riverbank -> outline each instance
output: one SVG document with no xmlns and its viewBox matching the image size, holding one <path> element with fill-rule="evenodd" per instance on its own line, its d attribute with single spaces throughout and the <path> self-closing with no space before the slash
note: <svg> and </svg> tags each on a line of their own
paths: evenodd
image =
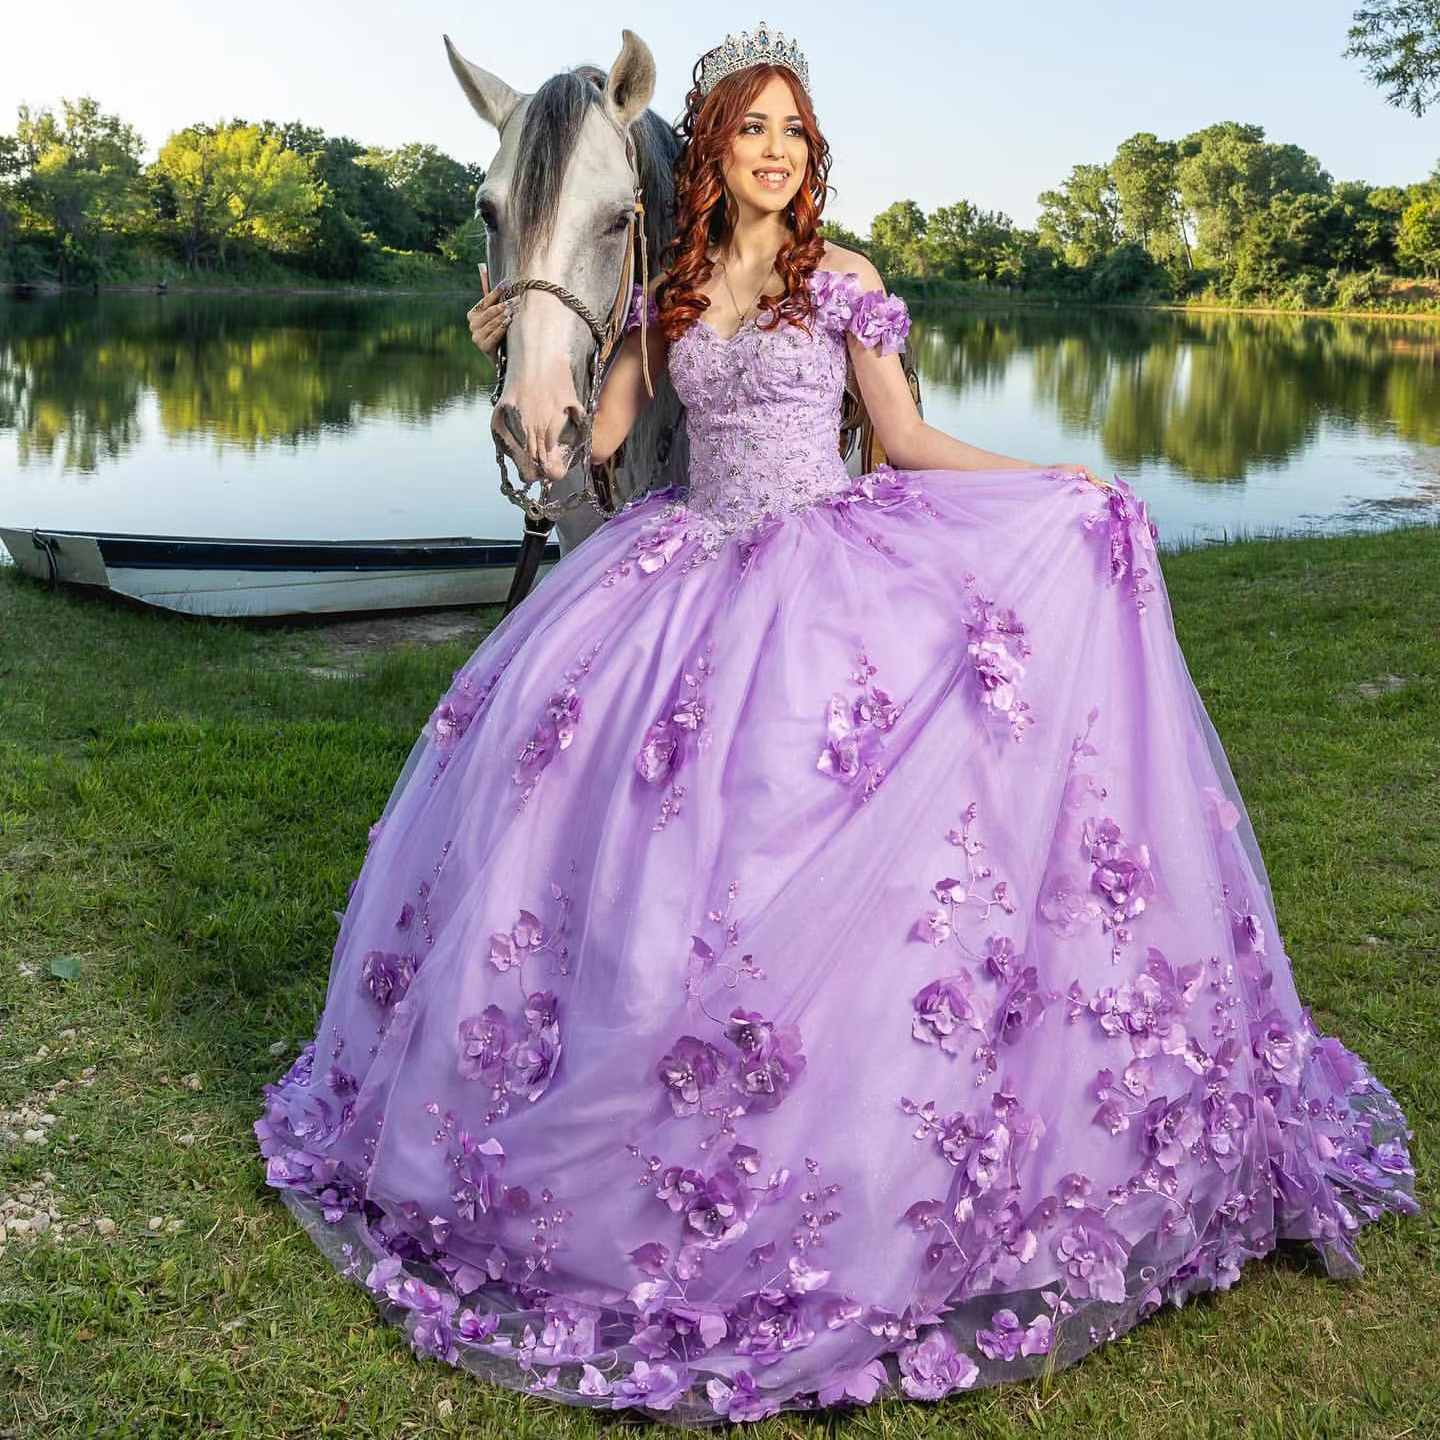
<svg viewBox="0 0 1440 1440">
<path fill-rule="evenodd" d="M 1299 308 L 1222 302 L 1212 299 L 1175 302 L 1078 299 L 1070 296 L 1018 293 L 996 290 L 979 293 L 942 293 L 913 285 L 900 277 L 889 287 L 913 304 L 929 307 L 987 309 L 1001 307 L 1060 309 L 1111 309 L 1363 319 L 1411 319 L 1440 323 L 1440 282 L 1434 282 L 1434 297 L 1420 302 L 1419 308 L 1389 308 L 1383 304 L 1367 308 Z M 83 294 L 197 294 L 370 297 L 375 298 L 416 295 L 479 295 L 478 278 L 470 285 L 458 276 L 437 276 L 433 283 L 372 284 L 223 281 L 164 283 L 135 281 L 74 286 L 48 282 L 8 287 L 12 296 L 31 297 Z"/>
<path fill-rule="evenodd" d="M 265 1186 L 250 1134 L 259 1092 L 310 1035 L 323 997 L 335 921 L 377 815 L 420 724 L 498 611 L 478 611 L 416 639 L 405 626 L 254 626 L 189 620 L 47 589 L 3 568 L 0 572 L 0 1245 L 0 1435 L 62 1437 L 85 1434 L 458 1435 L 529 1440 L 614 1434 L 612 1421 L 489 1390 L 471 1376 L 414 1357 L 356 1289 L 339 1281 Z M 1225 743 L 1269 865 L 1286 947 L 1318 1024 L 1364 1056 L 1409 1112 L 1422 1196 L 1434 1192 L 1440 1124 L 1440 656 L 1440 527 L 1341 538 L 1247 542 L 1166 555 L 1165 572 L 1188 663 Z M 929 1407 L 891 1401 L 825 1429 L 826 1435 L 938 1440 L 962 1427 L 993 1438 L 1440 1434 L 1440 1407 L 1431 1378 L 1440 1366 L 1440 1220 L 1430 1207 L 1420 1218 L 1385 1221 L 1363 1233 L 1364 1281 L 1342 1286 L 1292 1258 L 1250 1264 L 1237 1287 L 1161 1313 L 1050 1383 L 1012 1386 Z M 755 1426 L 757 1440 L 821 1433 L 793 1417 Z"/>
</svg>

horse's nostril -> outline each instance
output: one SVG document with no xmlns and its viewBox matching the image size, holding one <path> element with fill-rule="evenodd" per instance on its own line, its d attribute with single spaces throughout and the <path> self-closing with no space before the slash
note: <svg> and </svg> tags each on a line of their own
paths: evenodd
<svg viewBox="0 0 1440 1440">
<path fill-rule="evenodd" d="M 497 429 L 502 426 L 517 446 L 524 447 L 526 443 L 526 435 L 522 418 L 518 407 L 512 404 L 503 404 L 497 407 L 493 424 Z"/>
<path fill-rule="evenodd" d="M 566 408 L 566 420 L 558 436 L 558 441 L 561 446 L 576 448 L 583 442 L 588 430 L 588 417 L 577 405 L 571 405 Z"/>
</svg>

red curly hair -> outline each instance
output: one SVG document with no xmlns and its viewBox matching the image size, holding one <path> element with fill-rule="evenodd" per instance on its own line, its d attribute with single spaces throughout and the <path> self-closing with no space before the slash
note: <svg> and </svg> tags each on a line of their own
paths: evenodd
<svg viewBox="0 0 1440 1440">
<path fill-rule="evenodd" d="M 677 340 L 710 304 L 699 288 L 714 272 L 706 250 L 729 241 L 736 218 L 728 200 L 722 173 L 732 144 L 757 94 L 776 76 L 790 84 L 808 151 L 805 175 L 790 207 L 791 234 L 778 251 L 775 266 L 785 283 L 784 294 L 763 297 L 760 310 L 774 315 L 767 328 L 774 328 L 782 318 L 805 329 L 814 307 L 805 280 L 817 267 L 826 246 L 818 227 L 828 189 L 830 149 L 816 122 L 809 95 L 789 67 L 769 63 L 746 68 L 719 81 L 704 97 L 699 86 L 701 63 L 697 62 L 684 116 L 676 128 L 686 143 L 674 166 L 677 222 L 675 238 L 667 248 L 668 273 L 656 291 L 660 330 L 668 341 Z"/>
</svg>

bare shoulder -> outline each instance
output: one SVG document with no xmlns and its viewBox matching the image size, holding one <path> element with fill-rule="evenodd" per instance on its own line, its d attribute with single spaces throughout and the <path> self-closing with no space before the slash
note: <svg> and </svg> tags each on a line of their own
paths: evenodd
<svg viewBox="0 0 1440 1440">
<path fill-rule="evenodd" d="M 864 289 L 884 289 L 883 280 L 870 260 L 857 251 L 827 241 L 820 267 L 842 273 L 853 273 L 857 275 Z"/>
</svg>

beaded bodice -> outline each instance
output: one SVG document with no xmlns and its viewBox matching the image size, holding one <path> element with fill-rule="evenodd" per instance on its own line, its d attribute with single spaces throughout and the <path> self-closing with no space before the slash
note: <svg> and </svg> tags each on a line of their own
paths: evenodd
<svg viewBox="0 0 1440 1440">
<path fill-rule="evenodd" d="M 728 339 L 698 320 L 669 347 L 668 368 L 675 391 L 686 407 L 690 454 L 688 509 L 708 515 L 723 531 L 749 525 L 769 514 L 802 509 L 851 484 L 838 450 L 840 408 L 847 370 L 846 331 L 887 354 L 900 350 L 910 323 L 903 300 L 879 290 L 865 291 L 856 274 L 817 270 L 807 280 L 816 306 L 808 332 L 785 320 L 770 329 L 750 320 Z M 638 324 L 641 298 L 637 291 L 632 304 L 630 325 Z"/>
</svg>

